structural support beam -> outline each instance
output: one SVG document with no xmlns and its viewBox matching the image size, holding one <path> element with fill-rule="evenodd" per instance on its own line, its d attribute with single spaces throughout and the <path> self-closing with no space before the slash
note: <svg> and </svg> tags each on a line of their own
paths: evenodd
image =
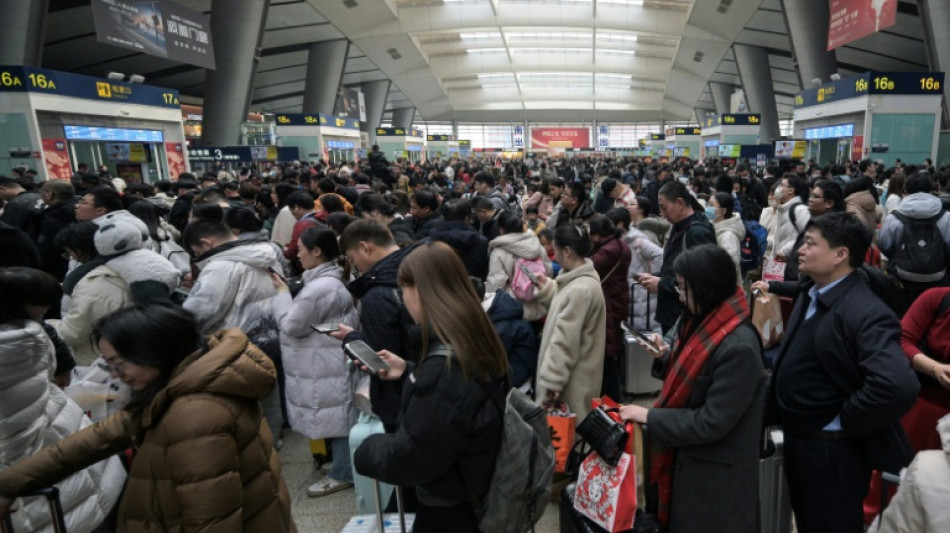
<svg viewBox="0 0 950 533">
<path fill-rule="evenodd" d="M 697 123 L 701 128 L 706 126 L 705 123 L 705 117 L 706 113 L 715 112 L 715 109 L 701 108 L 694 109 L 695 117 Z"/>
<path fill-rule="evenodd" d="M 365 99 L 367 120 L 360 125 L 368 134 L 368 139 L 371 146 L 376 144 L 376 129 L 380 126 L 385 109 L 385 105 L 390 87 L 391 83 L 389 80 L 376 81 L 363 83 L 361 87 Z"/>
<path fill-rule="evenodd" d="M 308 59 L 303 105 L 302 109 L 304 113 L 314 113 L 333 114 L 337 94 L 343 78 L 350 42 L 344 39 L 313 43 L 309 48 Z"/>
<path fill-rule="evenodd" d="M 734 85 L 717 82 L 710 82 L 709 87 L 717 114 L 727 114 L 731 112 L 731 97 L 735 89 Z"/>
<path fill-rule="evenodd" d="M 788 29 L 793 55 L 796 62 L 799 79 L 802 88 L 812 87 L 812 80 L 817 78 L 827 84 L 830 80 L 830 75 L 837 72 L 837 64 L 835 51 L 827 51 L 830 13 L 828 0 L 780 0 Z"/>
<path fill-rule="evenodd" d="M 4 16 L 0 18 L 0 65 L 21 65 L 35 67 L 40 67 L 42 62 L 43 44 L 45 40 L 46 22 L 49 0 L 18 0 L 4 5 Z"/>
<path fill-rule="evenodd" d="M 739 75 L 748 104 L 750 113 L 756 113 L 761 115 L 761 124 L 758 142 L 763 143 L 777 139 L 780 135 L 777 107 L 768 55 L 764 48 L 736 43 L 733 46 Z"/>
<path fill-rule="evenodd" d="M 401 108 L 393 109 L 392 122 L 393 126 L 398 128 L 407 129 L 405 130 L 411 129 L 416 110 L 415 107 L 408 107 L 406 108 Z"/>
<path fill-rule="evenodd" d="M 213 0 L 211 10 L 211 26 L 214 43 L 216 70 L 207 70 L 205 78 L 203 125 L 201 144 L 205 146 L 224 146 L 240 144 L 240 125 L 246 118 L 255 75 L 260 58 L 261 44 L 268 12 L 269 0 Z"/>
<path fill-rule="evenodd" d="M 919 0 L 920 16 L 924 26 L 929 59 L 930 71 L 945 72 L 950 68 L 950 4 L 942 0 Z M 950 123 L 950 110 L 947 109 L 950 102 L 950 84 L 944 82 L 943 119 L 944 130 Z"/>
</svg>

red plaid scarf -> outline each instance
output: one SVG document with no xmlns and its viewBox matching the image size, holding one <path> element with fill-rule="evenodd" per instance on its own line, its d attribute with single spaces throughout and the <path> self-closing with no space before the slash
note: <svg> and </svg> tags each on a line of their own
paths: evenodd
<svg viewBox="0 0 950 533">
<path fill-rule="evenodd" d="M 683 408 L 687 406 L 695 380 L 702 370 L 709 356 L 720 344 L 724 338 L 750 316 L 743 289 L 737 287 L 736 293 L 708 315 L 684 343 L 679 337 L 673 344 L 667 372 L 661 393 L 654 406 L 658 408 Z M 654 447 L 651 468 L 651 478 L 658 483 L 658 518 L 669 528 L 669 523 L 672 494 L 673 469 L 676 457 L 676 448 L 660 448 Z"/>
</svg>

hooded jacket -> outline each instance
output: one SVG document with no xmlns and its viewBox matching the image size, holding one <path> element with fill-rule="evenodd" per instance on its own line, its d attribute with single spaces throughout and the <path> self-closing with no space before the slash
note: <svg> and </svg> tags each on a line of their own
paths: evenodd
<svg viewBox="0 0 950 533">
<path fill-rule="evenodd" d="M 76 470 L 110 457 L 133 444 L 137 450 L 118 512 L 118 532 L 161 531 L 245 532 L 278 533 L 297 531 L 290 513 L 290 498 L 280 472 L 280 461 L 262 416 L 260 402 L 277 383 L 273 363 L 236 328 L 215 333 L 209 340 L 209 351 L 192 354 L 176 367 L 167 386 L 159 392 L 137 418 L 125 409 L 71 436 L 0 473 L 0 494 L 17 494 L 50 484 Z"/>
<path fill-rule="evenodd" d="M 543 329 L 536 380 L 536 401 L 544 402 L 548 390 L 557 392 L 581 421 L 589 411 L 591 398 L 600 397 L 605 349 L 607 311 L 600 285 L 600 279 L 590 259 L 585 259 L 585 263 L 574 270 L 561 272 L 558 277 L 548 282 L 538 293 L 539 300 L 550 309 Z"/>
<path fill-rule="evenodd" d="M 620 327 L 620 323 L 626 319 L 629 313 L 629 304 L 630 298 L 629 287 L 626 276 L 631 260 L 631 252 L 628 246 L 620 239 L 614 236 L 610 236 L 598 246 L 594 250 L 590 257 L 601 280 L 600 285 L 605 300 L 607 317 L 606 328 L 605 352 L 607 356 L 615 358 L 619 356 L 624 349 L 623 332 Z"/>
<path fill-rule="evenodd" d="M 638 331 L 653 330 L 659 325 L 655 322 L 656 298 L 647 291 L 642 285 L 633 283 L 637 275 L 642 273 L 653 274 L 661 270 L 663 262 L 663 250 L 643 232 L 636 227 L 631 226 L 623 238 L 631 252 L 631 260 L 627 275 L 628 290 L 632 289 L 631 294 L 633 301 L 632 312 L 633 328 Z"/>
<path fill-rule="evenodd" d="M 92 335 L 95 324 L 101 319 L 118 310 L 133 304 L 134 301 L 128 283 L 108 265 L 100 265 L 95 267 L 77 282 L 69 295 L 63 295 L 62 319 L 49 321 L 63 341 L 72 349 L 76 364 L 84 366 L 91 365 L 100 355 Z"/>
<path fill-rule="evenodd" d="M 714 223 L 715 232 L 718 244 L 722 248 L 729 254 L 735 264 L 737 273 L 736 278 L 737 285 L 741 285 L 743 280 L 740 267 L 741 255 L 741 244 L 746 235 L 746 229 L 740 215 L 734 213 L 731 217 Z"/>
<path fill-rule="evenodd" d="M 418 357 L 418 344 L 413 342 L 418 329 L 398 295 L 397 278 L 398 269 L 403 259 L 417 247 L 418 243 L 395 251 L 378 262 L 366 272 L 347 285 L 349 292 L 359 301 L 360 319 L 360 329 L 347 335 L 344 343 L 362 339 L 375 350 L 388 350 L 409 361 L 415 361 Z M 399 411 L 399 402 L 402 392 L 400 383 L 381 379 L 370 375 L 370 395 L 373 412 L 386 424 L 396 425 Z"/>
<path fill-rule="evenodd" d="M 864 190 L 849 195 L 845 200 L 846 206 L 846 211 L 855 215 L 872 233 L 876 232 L 878 223 L 882 220 L 883 208 L 875 201 L 870 191 Z"/>
<path fill-rule="evenodd" d="M 429 233 L 429 238 L 435 241 L 444 242 L 454 249 L 462 261 L 469 275 L 484 280 L 489 272 L 488 256 L 489 258 L 489 241 L 465 221 L 444 221 L 433 228 Z"/>
<path fill-rule="evenodd" d="M 914 193 L 904 197 L 900 205 L 895 211 L 913 219 L 926 219 L 936 216 L 943 208 L 940 199 L 928 193 Z M 894 258 L 903 238 L 903 224 L 892 211 L 886 218 L 881 230 L 878 243 L 882 254 L 890 258 Z M 946 245 L 950 248 L 950 212 L 944 212 L 937 222 L 937 227 Z"/>
<path fill-rule="evenodd" d="M 496 237 L 487 245 L 490 252 L 488 275 L 486 282 L 486 293 L 492 293 L 498 290 L 507 290 L 509 295 L 514 296 L 509 287 L 510 282 L 514 275 L 515 265 L 518 259 L 531 260 L 541 259 L 544 264 L 546 273 L 551 276 L 552 272 L 549 258 L 536 235 L 529 233 L 510 233 Z M 524 302 L 524 318 L 529 321 L 540 320 L 547 311 L 539 301 L 535 300 L 530 302 Z"/>
<path fill-rule="evenodd" d="M 946 415 L 938 422 L 937 429 L 942 442 L 942 450 L 920 451 L 903 475 L 897 492 L 884 512 L 878 533 L 938 533 L 950 531 L 950 508 L 946 505 L 950 498 L 950 415 Z"/>
<path fill-rule="evenodd" d="M 303 272 L 304 286 L 293 300 L 287 291 L 280 292 L 273 298 L 273 310 L 280 332 L 281 355 L 285 378 L 285 390 L 288 420 L 294 430 L 312 439 L 346 437 L 355 418 L 353 393 L 360 376 L 355 366 L 347 365 L 340 341 L 311 329 L 310 324 L 330 323 L 334 324 L 343 323 L 352 327 L 358 327 L 359 318 L 354 306 L 352 297 L 341 280 L 341 270 L 331 262 Z"/>
<path fill-rule="evenodd" d="M 195 316 L 202 332 L 207 333 L 228 327 L 239 327 L 258 343 L 257 335 L 263 331 L 274 331 L 275 341 L 277 328 L 272 312 L 271 299 L 276 293 L 267 266 L 280 270 L 280 263 L 273 247 L 267 241 L 251 240 L 236 240 L 213 248 L 196 259 L 196 264 L 200 271 L 198 278 L 183 306 Z M 265 353 L 270 353 L 269 349 L 261 346 Z"/>
<path fill-rule="evenodd" d="M 507 354 L 512 374 L 512 384 L 517 387 L 529 381 L 534 375 L 537 367 L 538 349 L 538 341 L 537 336 L 528 321 L 524 319 L 524 309 L 521 303 L 501 289 L 485 300 L 482 304 L 501 340 Z"/>
<path fill-rule="evenodd" d="M 45 447 L 51 445 L 91 424 L 80 407 L 50 381 L 54 370 L 53 345 L 40 324 L 32 321 L 0 325 L 0 472 Z M 57 483 L 68 531 L 84 533 L 91 531 L 106 518 L 119 498 L 125 479 L 125 472 L 117 456 L 76 472 Z M 51 532 L 49 508 L 44 501 L 33 499 L 22 502 L 26 505 L 12 516 L 15 531 Z"/>
</svg>

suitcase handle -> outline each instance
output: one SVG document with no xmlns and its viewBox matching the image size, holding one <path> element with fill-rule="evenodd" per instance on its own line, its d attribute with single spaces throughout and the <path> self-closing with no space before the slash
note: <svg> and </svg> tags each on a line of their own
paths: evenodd
<svg viewBox="0 0 950 533">
<path fill-rule="evenodd" d="M 377 522 L 377 527 L 378 533 L 385 533 L 385 528 L 384 519 L 378 480 L 371 478 L 372 480 L 376 514 Z M 396 497 L 400 523 L 400 529 L 401 533 L 407 533 L 403 503 L 403 497 L 402 488 L 398 485 L 394 487 Z"/>
<path fill-rule="evenodd" d="M 23 493 L 19 496 L 20 498 L 42 496 L 46 498 L 49 504 L 52 516 L 51 521 L 51 525 L 54 533 L 67 533 L 63 511 L 59 497 L 59 489 L 56 487 L 46 487 Z M 14 533 L 11 514 L 7 514 L 0 523 L 0 530 L 3 533 Z"/>
</svg>

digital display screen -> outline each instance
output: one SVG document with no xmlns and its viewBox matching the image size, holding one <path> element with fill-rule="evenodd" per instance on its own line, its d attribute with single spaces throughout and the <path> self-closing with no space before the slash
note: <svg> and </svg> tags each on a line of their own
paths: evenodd
<svg viewBox="0 0 950 533">
<path fill-rule="evenodd" d="M 355 145 L 354 142 L 344 141 L 338 141 L 328 140 L 326 142 L 328 148 L 337 149 L 353 149 Z"/>
<path fill-rule="evenodd" d="M 740 156 L 741 146 L 737 144 L 732 144 L 724 145 L 720 144 L 718 148 L 718 155 L 721 157 L 728 157 L 735 158 Z"/>
<path fill-rule="evenodd" d="M 706 140 L 703 144 L 707 147 L 715 147 L 719 146 L 721 140 L 717 139 L 713 139 L 711 140 Z"/>
<path fill-rule="evenodd" d="M 844 124 L 838 125 L 804 129 L 804 135 L 805 139 L 810 140 L 837 138 L 853 137 L 854 128 L 854 124 Z"/>
<path fill-rule="evenodd" d="M 144 130 L 87 126 L 81 126 L 65 125 L 65 139 L 72 140 L 105 141 L 136 142 L 144 142 L 157 143 L 164 142 L 163 130 Z"/>
</svg>

